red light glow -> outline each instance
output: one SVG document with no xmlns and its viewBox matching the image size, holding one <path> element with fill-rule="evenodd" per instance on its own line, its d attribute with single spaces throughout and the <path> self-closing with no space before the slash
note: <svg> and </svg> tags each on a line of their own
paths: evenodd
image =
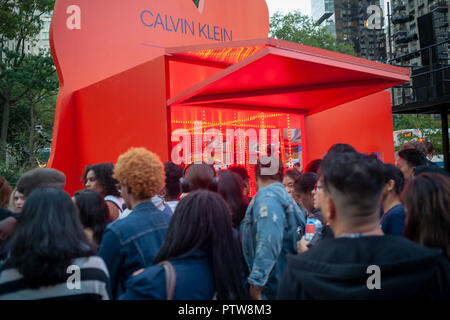
<svg viewBox="0 0 450 320">
<path fill-rule="evenodd" d="M 233 164 L 243 165 L 251 177 L 251 190 L 249 195 L 253 196 L 256 192 L 254 180 L 254 160 L 258 156 L 267 154 L 267 144 L 273 143 L 272 138 L 272 129 L 279 129 L 279 138 L 278 143 L 281 159 L 286 167 L 292 167 L 294 161 L 302 162 L 301 155 L 297 150 L 301 140 L 293 141 L 291 129 L 301 130 L 302 115 L 273 112 L 267 112 L 244 110 L 178 106 L 171 109 L 171 130 L 184 129 L 191 135 L 191 150 L 195 150 L 195 135 L 204 135 L 201 144 L 203 153 L 202 160 L 207 160 L 205 153 L 207 147 L 214 150 L 212 154 L 216 169 L 224 169 Z M 210 129 L 214 129 L 222 135 L 223 147 L 221 151 L 216 150 L 216 137 L 210 141 L 204 140 L 205 134 Z M 173 141 L 172 149 L 178 146 L 179 154 L 187 165 L 200 156 L 194 153 L 199 151 L 194 151 L 192 156 L 180 148 L 180 141 Z M 226 154 L 226 142 L 232 143 L 233 154 Z M 251 141 L 257 142 L 256 150 L 252 149 Z M 228 132 L 231 128 L 235 135 L 231 137 Z M 284 134 L 287 129 L 288 135 Z"/>
<path fill-rule="evenodd" d="M 262 46 L 254 46 L 234 48 L 217 49 L 213 49 L 197 51 L 192 51 L 178 54 L 174 54 L 175 57 L 180 57 L 194 59 L 198 59 L 207 62 L 222 63 L 231 65 L 239 62 L 253 55 L 267 46 L 264 45 Z"/>
</svg>

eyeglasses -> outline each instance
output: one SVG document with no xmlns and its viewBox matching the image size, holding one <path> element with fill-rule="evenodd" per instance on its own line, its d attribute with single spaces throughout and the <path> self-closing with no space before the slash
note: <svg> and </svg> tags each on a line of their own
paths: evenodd
<svg viewBox="0 0 450 320">
<path fill-rule="evenodd" d="M 323 188 L 322 184 L 316 183 L 314 187 L 314 191 L 315 189 L 316 191 L 322 189 Z"/>
</svg>

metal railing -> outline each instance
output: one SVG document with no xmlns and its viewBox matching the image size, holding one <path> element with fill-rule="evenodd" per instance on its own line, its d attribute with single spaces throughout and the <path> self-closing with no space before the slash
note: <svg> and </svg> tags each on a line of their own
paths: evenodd
<svg viewBox="0 0 450 320">
<path fill-rule="evenodd" d="M 450 39 L 446 40 L 394 58 L 389 60 L 388 63 L 402 67 L 410 68 L 411 72 L 411 82 L 400 85 L 393 88 L 392 97 L 392 106 L 394 107 L 411 103 L 424 102 L 450 95 L 450 71 L 446 71 L 450 69 L 448 49 L 448 43 L 450 43 Z M 428 55 L 428 63 L 424 65 L 413 66 L 405 63 L 416 57 L 423 57 L 423 55 Z M 441 45 L 447 50 L 437 50 Z M 439 53 L 444 53 L 445 57 L 439 57 Z"/>
</svg>

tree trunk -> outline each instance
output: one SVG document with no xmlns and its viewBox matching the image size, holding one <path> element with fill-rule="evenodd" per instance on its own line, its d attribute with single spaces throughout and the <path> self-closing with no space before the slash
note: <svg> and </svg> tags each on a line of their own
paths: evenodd
<svg viewBox="0 0 450 320">
<path fill-rule="evenodd" d="M 0 163 L 6 163 L 7 151 L 6 153 L 7 139 L 8 130 L 10 114 L 10 109 L 9 100 L 6 100 L 3 105 L 3 112 L 1 129 L 0 138 Z"/>
<path fill-rule="evenodd" d="M 34 112 L 34 105 L 32 102 L 30 105 L 30 118 L 29 137 L 29 149 L 30 155 L 29 162 L 31 166 L 34 162 L 35 155 L 34 136 L 35 125 Z"/>
</svg>

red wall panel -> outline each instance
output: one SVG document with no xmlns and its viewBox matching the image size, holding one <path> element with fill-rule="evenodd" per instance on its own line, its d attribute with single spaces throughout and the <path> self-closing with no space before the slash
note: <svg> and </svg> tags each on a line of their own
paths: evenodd
<svg viewBox="0 0 450 320">
<path fill-rule="evenodd" d="M 390 92 L 383 91 L 378 93 L 347 103 L 332 109 L 305 117 L 306 159 L 307 162 L 322 157 L 334 143 L 347 143 L 351 145 L 361 152 L 366 153 L 376 153 L 383 162 L 394 163 L 395 159 L 395 155 L 393 139 L 393 128 L 390 96 Z"/>
<path fill-rule="evenodd" d="M 169 152 L 169 141 L 166 132 L 168 133 L 165 90 L 165 71 L 164 56 L 150 62 L 76 92 L 75 95 L 76 123 L 77 159 L 75 180 L 69 180 L 67 185 L 66 190 L 71 193 L 82 187 L 80 180 L 82 172 L 87 164 L 93 164 L 101 162 L 116 162 L 120 154 L 124 153 L 131 147 L 144 147 L 158 154 L 162 161 L 167 161 Z"/>
</svg>

